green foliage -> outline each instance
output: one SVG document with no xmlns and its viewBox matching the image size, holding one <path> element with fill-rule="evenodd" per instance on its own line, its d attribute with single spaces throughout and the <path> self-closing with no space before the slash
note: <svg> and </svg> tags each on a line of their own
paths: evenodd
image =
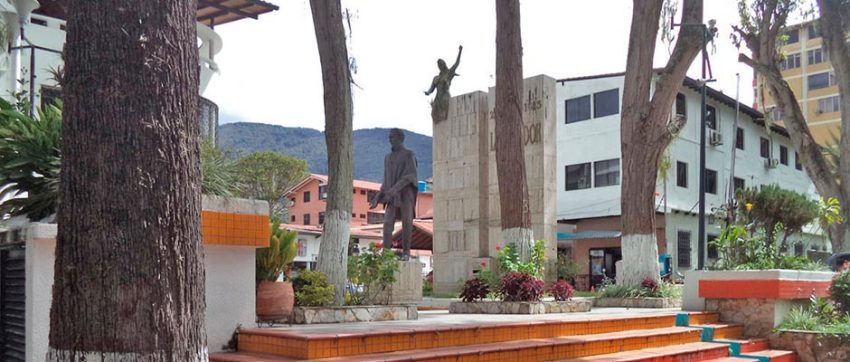
<svg viewBox="0 0 850 362">
<path fill-rule="evenodd" d="M 752 236 L 745 227 L 740 225 L 731 225 L 722 231 L 718 238 L 709 243 L 718 250 L 718 260 L 709 268 L 717 270 L 756 270 L 779 269 L 802 270 L 826 270 L 826 266 L 807 258 L 781 253 L 775 244 L 766 244 L 764 232 L 757 232 Z M 776 229 L 781 231 L 782 225 L 778 224 Z"/>
<path fill-rule="evenodd" d="M 531 275 L 536 278 L 543 278 L 545 260 L 545 242 L 542 240 L 537 240 L 534 244 L 530 252 L 530 260 L 524 263 L 519 257 L 516 245 L 511 242 L 498 250 L 497 262 L 498 260 L 499 269 L 502 273 L 513 272 L 518 272 Z"/>
<path fill-rule="evenodd" d="M 212 140 L 208 138 L 201 139 L 201 157 L 202 193 L 206 195 L 211 195 L 227 197 L 232 196 L 239 191 L 239 179 L 235 167 L 235 163 L 232 159 L 232 154 L 217 148 Z"/>
<path fill-rule="evenodd" d="M 298 233 L 295 231 L 284 230 L 280 229 L 280 222 L 277 218 L 273 218 L 270 228 L 270 244 L 268 248 L 260 248 L 256 250 L 256 281 L 258 285 L 262 280 L 271 281 L 276 281 L 283 273 L 288 280 L 288 274 L 292 263 L 297 254 L 297 244 L 296 240 Z"/>
<path fill-rule="evenodd" d="M 288 190 L 306 177 L 307 173 L 307 165 L 304 160 L 282 155 L 275 152 L 255 152 L 242 157 L 236 161 L 235 167 L 240 179 L 241 188 L 237 193 L 241 197 L 268 201 L 271 215 L 283 216 L 289 201 L 283 197 Z"/>
<path fill-rule="evenodd" d="M 578 276 L 580 269 L 579 264 L 574 261 L 569 254 L 562 253 L 558 253 L 554 266 L 557 275 L 555 276 L 559 279 L 565 280 L 569 281 L 574 279 L 577 274 Z"/>
<path fill-rule="evenodd" d="M 348 260 L 348 277 L 350 282 L 359 288 L 350 291 L 350 304 L 388 304 L 388 293 L 382 293 L 396 281 L 395 275 L 399 269 L 398 257 L 391 249 L 387 249 L 378 244 L 370 244 L 366 252 L 356 255 L 350 256 Z"/>
<path fill-rule="evenodd" d="M 597 293 L 597 297 L 604 298 L 665 298 L 678 299 L 682 297 L 682 289 L 672 283 L 661 282 L 655 288 L 643 286 L 631 286 L 611 284 L 604 287 Z"/>
<path fill-rule="evenodd" d="M 844 271 L 838 275 L 833 279 L 830 291 L 833 300 L 838 311 L 846 315 L 850 315 L 850 272 Z"/>
<path fill-rule="evenodd" d="M 296 304 L 300 306 L 309 306 L 313 307 L 324 306 L 328 306 L 332 304 L 334 300 L 334 289 L 333 285 L 329 285 L 327 276 L 323 273 L 319 271 L 304 270 L 297 277 L 293 279 L 293 287 L 295 291 L 296 300 Z"/>
<path fill-rule="evenodd" d="M 8 213 L 14 216 L 24 215 L 33 220 L 41 220 L 55 213 L 58 207 L 59 177 L 60 171 L 62 102 L 40 109 L 36 118 L 19 111 L 16 107 L 4 100 L 0 99 L 0 200 L 6 199 L 0 206 L 0 215 Z M 25 192 L 27 197 L 21 197 Z"/>
<path fill-rule="evenodd" d="M 782 330 L 797 330 L 818 332 L 834 334 L 850 334 L 850 314 L 843 312 L 837 308 L 837 304 L 825 298 L 818 298 L 812 295 L 809 307 L 800 307 L 791 310 L 777 329 Z"/>
<path fill-rule="evenodd" d="M 803 226 L 812 222 L 819 216 L 820 208 L 818 202 L 809 199 L 803 194 L 790 190 L 784 189 L 775 184 L 760 187 L 743 189 L 736 192 L 736 198 L 739 206 L 738 215 L 743 219 L 743 223 L 748 224 L 766 231 L 765 243 L 772 244 L 776 235 L 777 225 L 782 225 L 781 231 L 784 235 L 783 242 L 791 235 L 802 231 Z"/>
</svg>

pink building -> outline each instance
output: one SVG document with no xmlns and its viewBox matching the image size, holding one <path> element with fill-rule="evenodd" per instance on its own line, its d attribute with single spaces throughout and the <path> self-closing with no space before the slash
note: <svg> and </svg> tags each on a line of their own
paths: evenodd
<svg viewBox="0 0 850 362">
<path fill-rule="evenodd" d="M 287 192 L 286 197 L 290 198 L 289 219 L 284 221 L 290 224 L 307 225 L 322 225 L 324 220 L 324 213 L 326 209 L 327 185 L 327 175 L 311 174 Z M 384 213 L 382 206 L 369 211 L 369 202 L 380 189 L 381 184 L 366 181 L 354 180 L 352 187 L 353 198 L 352 221 L 352 226 L 359 226 L 371 224 L 382 224 Z M 417 201 L 415 218 L 432 218 L 433 205 L 433 195 L 429 192 L 420 192 Z"/>
</svg>

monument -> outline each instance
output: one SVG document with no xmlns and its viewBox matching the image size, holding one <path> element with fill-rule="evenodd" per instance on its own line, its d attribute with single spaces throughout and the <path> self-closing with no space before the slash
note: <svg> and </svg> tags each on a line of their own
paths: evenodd
<svg viewBox="0 0 850 362">
<path fill-rule="evenodd" d="M 452 67 L 448 68 L 445 61 L 439 58 L 437 62 L 440 73 L 432 79 L 432 83 L 428 91 L 425 91 L 425 95 L 429 95 L 436 90 L 437 94 L 432 102 L 432 110 L 431 114 L 433 122 L 437 123 L 446 119 L 448 116 L 450 97 L 451 98 L 449 91 L 452 79 L 457 75 L 456 70 L 459 64 L 463 47 L 459 45 L 458 53 L 456 61 Z"/>
<path fill-rule="evenodd" d="M 446 120 L 433 124 L 434 217 L 433 257 L 434 261 L 434 291 L 439 292 L 453 292 L 459 289 L 459 281 L 465 280 L 482 267 L 482 261 L 490 267 L 497 255 L 496 247 L 505 244 L 500 240 L 501 230 L 498 185 L 496 175 L 494 121 L 495 91 L 492 87 L 489 92 L 474 92 L 450 98 Z M 523 115 L 523 138 L 532 226 L 534 238 L 546 241 L 546 257 L 551 261 L 556 255 L 557 160 L 555 135 L 557 120 L 555 79 L 541 75 L 525 79 L 522 103 Z"/>
</svg>

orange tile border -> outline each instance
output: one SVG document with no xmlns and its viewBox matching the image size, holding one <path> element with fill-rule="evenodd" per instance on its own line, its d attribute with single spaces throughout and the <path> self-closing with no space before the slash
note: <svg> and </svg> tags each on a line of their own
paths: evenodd
<svg viewBox="0 0 850 362">
<path fill-rule="evenodd" d="M 758 298 L 775 299 L 807 299 L 813 294 L 819 297 L 825 297 L 829 296 L 830 281 L 768 279 L 770 280 L 699 280 L 699 296 L 703 298 L 726 299 Z"/>
</svg>

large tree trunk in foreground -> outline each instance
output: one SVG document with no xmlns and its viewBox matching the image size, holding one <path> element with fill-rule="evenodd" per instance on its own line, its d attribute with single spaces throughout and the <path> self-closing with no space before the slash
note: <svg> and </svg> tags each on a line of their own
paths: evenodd
<svg viewBox="0 0 850 362">
<path fill-rule="evenodd" d="M 625 285 L 638 285 L 646 278 L 659 279 L 658 253 L 655 217 L 655 190 L 659 164 L 664 151 L 683 124 L 670 122 L 670 115 L 673 102 L 684 80 L 688 68 L 701 49 L 702 39 L 701 29 L 697 27 L 683 27 L 668 63 L 660 73 L 652 98 L 648 98 L 655 75 L 652 65 L 663 0 L 634 0 L 623 95 L 621 126 L 622 187 L 621 206 L 623 268 L 617 272 Z M 702 0 L 684 0 L 682 23 L 698 24 L 702 22 Z"/>
<path fill-rule="evenodd" d="M 829 54 L 838 84 L 839 94 L 841 105 L 841 121 L 839 150 L 840 156 L 838 174 L 840 189 L 842 214 L 844 221 L 843 225 L 836 225 L 842 230 L 832 242 L 833 252 L 837 252 L 847 249 L 847 242 L 845 238 L 847 227 L 850 223 L 850 47 L 847 43 L 846 35 L 850 28 L 850 0 L 818 0 L 820 11 L 820 25 L 824 46 Z"/>
<path fill-rule="evenodd" d="M 847 221 L 850 211 L 847 193 L 842 191 L 838 179 L 844 180 L 840 169 L 848 165 L 839 165 L 838 178 L 830 167 L 819 144 L 815 142 L 800 106 L 791 88 L 783 78 L 777 64 L 781 58 L 776 45 L 784 27 L 789 14 L 796 10 L 796 3 L 776 0 L 758 0 L 760 12 L 747 14 L 751 20 L 733 28 L 741 40 L 751 52 L 752 58 L 739 53 L 739 61 L 751 66 L 761 77 L 767 90 L 782 113 L 784 123 L 795 149 L 797 150 L 808 175 L 813 182 L 818 193 L 824 197 L 833 197 L 840 201 L 843 216 Z M 834 252 L 841 250 L 843 235 L 846 235 L 848 222 L 838 225 L 833 225 L 833 235 L 840 236 L 831 240 Z M 850 138 L 846 138 L 848 128 L 846 123 L 841 126 L 841 147 L 845 147 Z M 842 164 L 850 161 L 842 157 Z"/>
<path fill-rule="evenodd" d="M 496 42 L 495 148 L 500 204 L 500 216 L 503 240 L 507 244 L 513 243 L 517 246 L 520 257 L 525 261 L 528 257 L 530 248 L 533 244 L 533 235 L 531 227 L 529 200 L 522 135 L 522 94 L 523 90 L 522 65 L 522 45 L 520 27 L 520 7 L 519 0 L 496 0 L 496 13 L 497 19 Z"/>
<path fill-rule="evenodd" d="M 49 351 L 47 361 L 206 361 L 204 268 L 200 229 L 200 176 L 198 106 L 198 54 L 196 44 L 195 1 L 153 0 L 115 0 L 106 4 L 94 1 L 69 1 L 65 58 L 63 145 L 55 271 L 50 318 Z"/>
<path fill-rule="evenodd" d="M 321 65 L 324 91 L 325 133 L 328 155 L 328 165 L 329 173 L 324 228 L 318 263 L 318 269 L 327 275 L 330 283 L 334 286 L 335 305 L 344 305 L 344 295 L 347 278 L 347 253 L 350 234 L 350 227 L 352 204 L 353 163 L 352 148 L 352 104 L 347 52 L 339 0 L 310 0 Z"/>
</svg>

